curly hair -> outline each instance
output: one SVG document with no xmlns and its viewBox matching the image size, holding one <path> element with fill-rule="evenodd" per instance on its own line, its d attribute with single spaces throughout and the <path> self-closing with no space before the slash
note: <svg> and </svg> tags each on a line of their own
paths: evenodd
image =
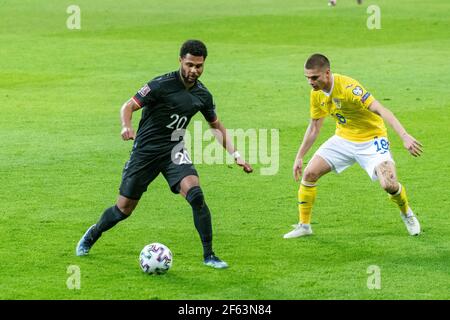
<svg viewBox="0 0 450 320">
<path fill-rule="evenodd" d="M 180 57 L 184 57 L 188 54 L 190 54 L 194 56 L 202 56 L 205 60 L 207 56 L 207 49 L 204 43 L 198 40 L 188 40 L 182 44 L 180 51 Z"/>
</svg>

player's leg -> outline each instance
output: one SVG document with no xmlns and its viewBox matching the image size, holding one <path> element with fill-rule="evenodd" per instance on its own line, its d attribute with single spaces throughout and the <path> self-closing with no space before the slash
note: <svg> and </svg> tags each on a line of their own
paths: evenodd
<svg viewBox="0 0 450 320">
<path fill-rule="evenodd" d="M 399 207 L 401 214 L 402 219 L 407 227 L 408 232 L 412 235 L 418 235 L 420 232 L 420 224 L 409 205 L 406 190 L 402 185 L 398 182 L 396 173 L 395 164 L 391 161 L 383 161 L 375 167 L 375 171 L 380 183 L 381 187 L 388 193 L 391 200 Z"/>
<path fill-rule="evenodd" d="M 136 207 L 139 201 L 140 200 L 135 199 L 131 199 L 121 195 L 119 195 L 117 201 L 115 205 L 105 210 L 98 221 L 94 226 L 92 230 L 92 239 L 94 244 L 98 239 L 102 233 L 112 228 L 119 222 L 129 217 Z"/>
<path fill-rule="evenodd" d="M 76 249 L 76 255 L 80 256 L 87 255 L 89 251 L 102 234 L 113 227 L 119 222 L 129 217 L 136 207 L 142 195 L 146 190 L 151 181 L 153 181 L 159 173 L 159 165 L 157 159 L 143 159 L 134 153 L 126 164 L 123 171 L 122 180 L 120 187 L 120 192 L 116 204 L 106 209 L 100 217 L 98 221 L 88 229 L 78 243 Z"/>
<path fill-rule="evenodd" d="M 183 178 L 180 183 L 180 194 L 185 197 L 185 198 L 192 207 L 193 213 L 194 224 L 202 242 L 203 250 L 204 263 L 209 266 L 216 268 L 224 268 L 228 267 L 227 263 L 219 259 L 214 253 L 212 245 L 212 227 L 210 210 L 205 200 L 203 192 L 199 184 L 198 176 L 194 175 L 190 175 Z"/>
<path fill-rule="evenodd" d="M 304 172 L 302 180 L 299 188 L 298 195 L 299 225 L 295 225 L 294 230 L 284 235 L 284 238 L 293 238 L 312 234 L 312 230 L 310 225 L 311 221 L 312 209 L 317 193 L 317 183 L 320 178 L 321 177 L 331 171 L 331 166 L 320 156 L 316 154 L 308 164 Z"/>
<path fill-rule="evenodd" d="M 310 224 L 313 204 L 314 204 L 317 192 L 317 183 L 320 178 L 331 171 L 330 165 L 319 155 L 315 155 L 314 157 L 307 166 L 303 175 L 298 194 L 299 212 L 299 220 L 301 224 Z"/>
<path fill-rule="evenodd" d="M 226 268 L 228 265 L 215 256 L 212 246 L 212 227 L 210 211 L 205 201 L 204 195 L 199 183 L 198 173 L 189 158 L 186 151 L 182 150 L 183 157 L 175 159 L 168 159 L 162 173 L 169 184 L 173 193 L 179 193 L 185 198 L 192 208 L 194 224 L 199 234 L 203 248 L 204 263 L 215 268 Z"/>
<path fill-rule="evenodd" d="M 284 238 L 292 238 L 312 234 L 310 225 L 312 209 L 314 204 L 317 192 L 317 181 L 324 175 L 332 170 L 339 174 L 355 162 L 354 153 L 354 148 L 353 143 L 335 135 L 329 138 L 326 142 L 321 145 L 314 155 L 304 171 L 302 181 L 298 193 L 299 225 L 294 225 L 295 229 L 289 233 L 284 235 Z"/>
<path fill-rule="evenodd" d="M 123 196 L 119 196 L 117 202 L 114 206 L 107 208 L 103 213 L 98 221 L 88 229 L 78 243 L 76 249 L 76 255 L 80 256 L 87 255 L 89 251 L 102 234 L 104 232 L 112 228 L 119 222 L 129 217 L 132 212 L 136 206 L 138 202 L 138 200 L 129 199 Z"/>
<path fill-rule="evenodd" d="M 194 224 L 202 242 L 204 258 L 213 254 L 212 243 L 212 227 L 210 211 L 205 201 L 204 195 L 199 183 L 198 177 L 194 175 L 190 175 L 183 178 L 180 183 L 180 193 L 192 207 Z"/>
<path fill-rule="evenodd" d="M 379 137 L 371 141 L 359 144 L 356 148 L 356 159 L 362 168 L 364 168 L 372 180 L 379 180 L 381 186 L 389 195 L 393 202 L 397 204 L 401 212 L 400 215 L 408 231 L 412 235 L 416 235 L 420 233 L 420 224 L 409 206 L 405 188 L 398 182 L 396 173 L 395 164 L 389 149 L 389 143 L 387 137 Z"/>
<path fill-rule="evenodd" d="M 190 175 L 183 178 L 180 183 L 180 193 L 192 207 L 194 224 L 202 242 L 204 258 L 213 254 L 212 243 L 212 230 L 211 215 L 207 205 L 201 188 L 199 184 L 199 178 L 195 175 Z"/>
</svg>

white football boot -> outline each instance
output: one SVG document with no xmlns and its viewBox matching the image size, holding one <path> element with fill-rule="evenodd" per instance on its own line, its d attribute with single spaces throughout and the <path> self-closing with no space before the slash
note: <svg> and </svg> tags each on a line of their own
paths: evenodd
<svg viewBox="0 0 450 320">
<path fill-rule="evenodd" d="M 410 208 L 408 208 L 408 211 L 406 217 L 403 213 L 399 213 L 410 235 L 419 235 L 421 231 L 420 224 L 418 220 Z"/>
<path fill-rule="evenodd" d="M 313 234 L 313 232 L 310 225 L 308 224 L 302 224 L 301 223 L 292 225 L 294 228 L 292 231 L 284 235 L 284 237 L 285 239 L 311 235 Z"/>
</svg>

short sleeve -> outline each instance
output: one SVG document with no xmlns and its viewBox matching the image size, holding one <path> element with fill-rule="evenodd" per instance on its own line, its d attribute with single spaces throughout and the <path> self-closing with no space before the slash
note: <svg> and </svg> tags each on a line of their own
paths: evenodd
<svg viewBox="0 0 450 320">
<path fill-rule="evenodd" d="M 313 119 L 318 119 L 326 117 L 329 113 L 325 110 L 321 108 L 320 107 L 320 103 L 317 98 L 317 97 L 318 96 L 313 94 L 315 93 L 311 92 L 310 101 L 310 117 Z"/>
<path fill-rule="evenodd" d="M 346 95 L 352 102 L 365 109 L 367 109 L 370 105 L 375 99 L 360 83 L 355 80 L 355 85 L 347 89 Z"/>
<path fill-rule="evenodd" d="M 133 100 L 142 108 L 148 106 L 150 106 L 155 105 L 160 95 L 160 91 L 161 91 L 159 82 L 158 82 L 154 80 L 146 84 L 133 96 Z"/>
<path fill-rule="evenodd" d="M 217 120 L 216 110 L 214 102 L 212 96 L 210 95 L 203 106 L 201 110 L 200 110 L 204 117 L 206 121 L 211 122 L 209 123 L 213 122 Z"/>
</svg>

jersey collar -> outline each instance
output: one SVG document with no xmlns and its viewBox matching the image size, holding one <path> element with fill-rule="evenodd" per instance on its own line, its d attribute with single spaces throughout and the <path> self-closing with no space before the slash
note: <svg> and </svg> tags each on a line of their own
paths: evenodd
<svg viewBox="0 0 450 320">
<path fill-rule="evenodd" d="M 334 87 L 334 74 L 332 74 L 332 84 L 331 88 L 329 92 L 327 92 L 323 90 L 322 90 L 324 94 L 328 97 L 332 94 Z"/>
</svg>

